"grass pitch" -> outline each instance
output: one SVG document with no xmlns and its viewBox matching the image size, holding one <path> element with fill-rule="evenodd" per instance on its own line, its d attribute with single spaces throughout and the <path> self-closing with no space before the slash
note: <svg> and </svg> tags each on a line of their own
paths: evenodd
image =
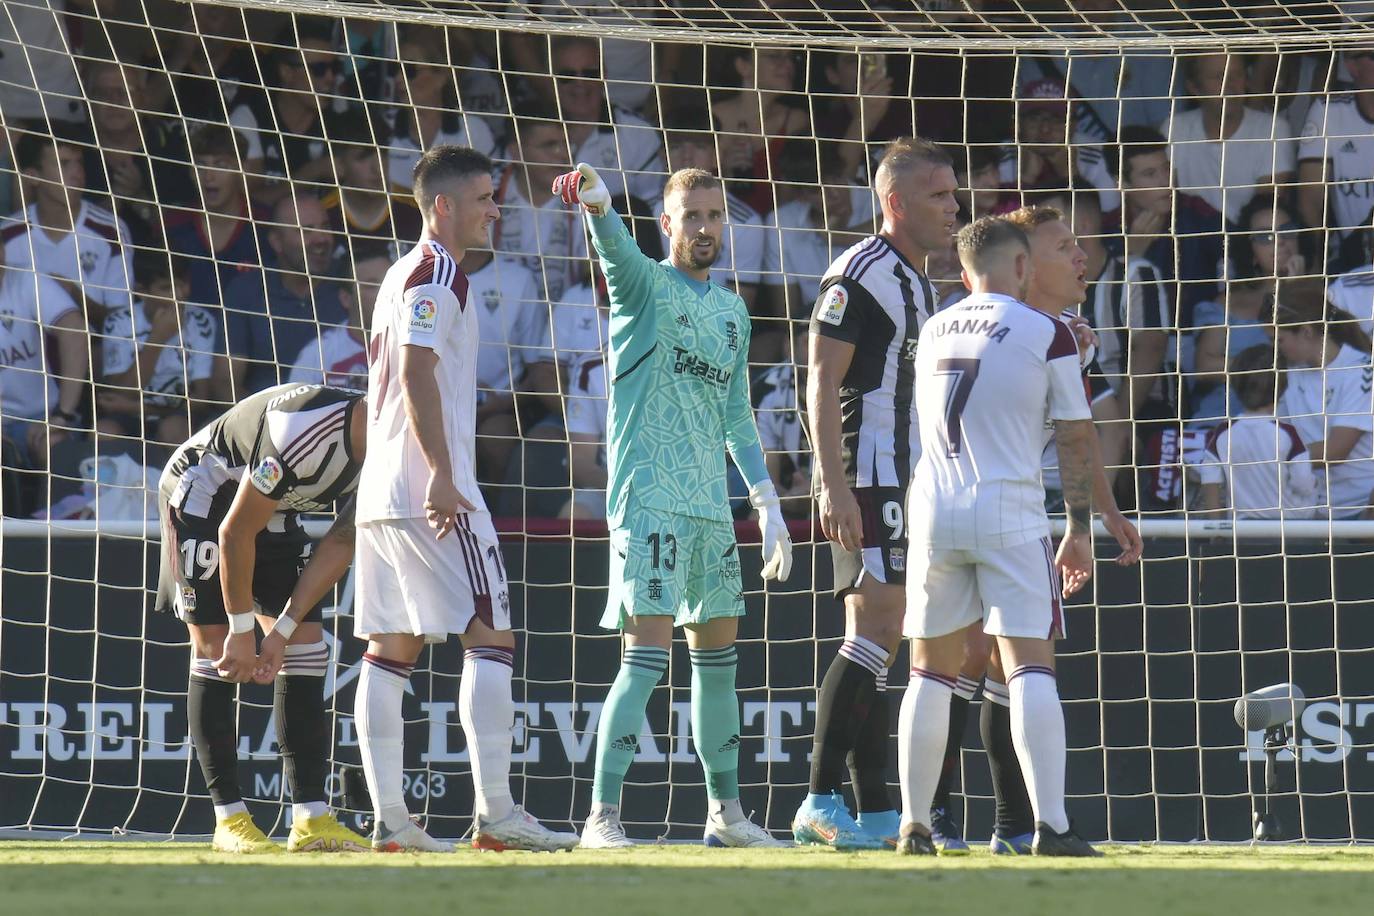
<svg viewBox="0 0 1374 916">
<path fill-rule="evenodd" d="M 1361 912 L 1374 897 L 1374 848 L 1108 847 L 1106 858 L 1093 861 L 995 858 L 977 849 L 970 857 L 917 860 L 880 852 L 844 854 L 818 849 L 739 851 L 675 845 L 608 851 L 546 854 L 461 852 L 451 855 L 284 855 L 267 859 L 214 855 L 205 845 L 185 843 L 0 841 L 0 914 L 81 913 L 146 915 L 211 911 L 217 914 L 377 914 L 480 913 L 501 916 L 671 914 L 702 916 L 943 912 L 1113 916 L 1287 912 L 1330 914 Z"/>
</svg>

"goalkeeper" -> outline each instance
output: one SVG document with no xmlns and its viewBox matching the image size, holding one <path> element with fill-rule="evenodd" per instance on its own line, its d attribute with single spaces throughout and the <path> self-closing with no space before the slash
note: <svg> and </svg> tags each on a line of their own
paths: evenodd
<svg viewBox="0 0 1374 916">
<path fill-rule="evenodd" d="M 758 509 L 763 543 L 763 578 L 785 580 L 790 572 L 792 546 L 764 460 L 753 417 L 747 377 L 750 319 L 741 297 L 707 280 L 719 255 L 727 212 L 721 181 L 705 171 L 690 168 L 673 173 L 665 185 L 661 229 L 670 241 L 670 258 L 658 263 L 641 253 L 609 201 L 609 192 L 592 167 L 579 163 L 578 170 L 558 177 L 553 190 L 567 204 L 584 206 L 611 300 L 607 437 L 610 546 L 609 596 L 601 626 L 624 632 L 623 660 L 603 709 L 598 730 L 592 812 L 582 833 L 581 846 L 595 848 L 630 846 L 618 814 L 622 784 L 637 747 L 648 699 L 667 667 L 674 625 L 686 628 L 692 669 L 692 729 L 706 775 L 709 808 L 704 839 L 709 846 L 783 846 L 744 815 L 739 799 L 738 772 L 740 714 L 735 688 L 737 619 L 744 614 L 739 558 L 728 497 L 724 453 L 727 448 L 750 487 L 750 503 Z"/>
</svg>

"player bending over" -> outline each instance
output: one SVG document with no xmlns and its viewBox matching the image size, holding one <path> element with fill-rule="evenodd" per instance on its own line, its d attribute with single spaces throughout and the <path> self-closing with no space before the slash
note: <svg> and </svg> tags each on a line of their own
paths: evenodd
<svg viewBox="0 0 1374 916">
<path fill-rule="evenodd" d="M 509 777 L 514 706 L 511 691 L 514 651 L 508 590 L 497 537 L 475 477 L 476 350 L 479 345 L 478 320 L 465 275 L 457 266 L 467 249 L 488 246 L 491 225 L 499 218 L 487 157 L 468 148 L 442 145 L 427 150 L 414 169 L 414 192 L 425 221 L 423 240 L 389 269 L 377 296 L 369 354 L 368 454 L 358 484 L 355 633 L 369 642 L 354 704 L 363 766 L 375 810 L 374 848 L 385 850 L 452 851 L 411 821 L 403 793 L 403 693 L 421 648 L 458 633 L 465 650 L 458 711 L 471 755 L 476 804 L 473 845 L 479 848 L 549 850 L 576 846 L 576 834 L 551 832 L 512 801 Z"/>
<path fill-rule="evenodd" d="M 1061 629 L 1060 593 L 1071 595 L 1085 584 L 1092 571 L 1090 520 L 1095 430 L 1082 386 L 1077 342 L 1067 324 L 1025 304 L 1031 273 L 1031 245 L 1023 230 L 1004 219 L 984 217 L 958 233 L 958 251 L 972 295 L 932 318 L 925 327 L 916 361 L 922 452 L 909 492 L 910 546 L 905 634 L 911 637 L 912 670 L 899 715 L 900 773 L 904 807 L 899 850 L 911 854 L 934 854 L 929 813 L 946 746 L 951 698 L 963 658 L 968 629 L 980 626 L 996 640 L 1008 677 L 1013 738 L 1036 819 L 1033 850 L 1040 855 L 1092 856 L 1100 854 L 1073 832 L 1064 807 L 1066 746 L 1064 721 L 1053 668 L 1053 640 Z M 1050 422 L 1057 436 L 1068 529 L 1056 555 L 1051 544 L 1040 465 Z"/>
<path fill-rule="evenodd" d="M 845 640 L 820 684 L 809 793 L 792 821 L 795 841 L 852 850 L 896 846 L 899 819 L 888 792 L 888 751 L 891 723 L 886 687 L 887 670 L 900 641 L 906 571 L 905 494 L 920 448 L 916 418 L 914 361 L 919 331 L 938 306 L 933 287 L 920 268 L 930 254 L 948 246 L 957 215 L 956 180 L 949 155 L 929 141 L 909 138 L 893 142 L 881 160 L 874 181 L 883 215 L 883 229 L 844 252 L 826 271 L 811 321 L 807 394 L 817 473 L 820 522 L 832 549 L 835 595 L 845 603 Z M 842 795 L 847 762 L 859 814 L 857 821 L 851 816 Z"/>
<path fill-rule="evenodd" d="M 931 818 L 937 847 L 945 854 L 964 844 L 947 809 L 953 775 L 959 764 L 968 704 L 981 684 L 984 688 L 979 720 L 983 746 L 987 749 L 996 805 L 994 828 L 989 847 L 994 854 L 1028 854 L 1034 838 L 1034 817 L 1013 745 L 1008 690 L 995 646 L 980 628 L 969 629 L 965 657 L 951 702 L 950 733 Z M 1026 304 L 1063 321 L 1077 318 L 1071 310 L 1080 305 L 1086 294 L 1085 269 L 1086 257 L 1060 212 L 1053 207 L 1031 206 L 1007 214 L 1005 218 L 1025 231 L 1030 243 L 1032 274 Z M 1093 501 L 1100 511 L 1104 525 L 1123 549 L 1116 562 L 1121 565 L 1133 565 L 1140 557 L 1142 546 L 1137 528 L 1118 510 L 1106 472 L 1098 436 L 1093 437 Z M 1084 390 L 1095 422 L 1100 425 L 1121 419 L 1117 403 L 1092 354 L 1092 347 L 1080 339 L 1080 364 Z M 1057 467 L 1053 438 L 1046 451 L 1047 459 Z"/>
<path fill-rule="evenodd" d="M 177 449 L 160 478 L 159 499 L 163 552 L 156 609 L 173 609 L 189 630 L 192 652 L 187 704 L 189 731 L 217 817 L 212 848 L 225 852 L 262 853 L 280 851 L 253 822 L 240 796 L 234 684 L 249 680 L 259 666 L 254 637 L 255 620 L 267 634 L 258 680 L 274 680 L 274 707 L 278 741 L 293 804 L 289 851 L 368 851 L 368 840 L 343 827 L 327 809 L 326 790 L 332 735 L 322 691 L 329 655 L 322 633 L 320 601 L 328 587 L 317 588 L 308 603 L 293 593 L 301 580 L 320 573 L 298 513 L 327 511 L 356 488 L 365 442 L 363 393 L 315 385 L 283 385 L 248 396 Z M 325 565 L 339 553 L 335 528 L 321 545 Z M 352 509 L 344 508 L 335 527 L 347 527 Z"/>
<path fill-rule="evenodd" d="M 687 169 L 672 174 L 665 187 L 661 226 L 672 247 L 668 260 L 658 264 L 640 252 L 619 216 L 610 209 L 608 190 L 591 167 L 580 163 L 577 171 L 559 177 L 554 189 L 568 205 L 582 203 L 606 279 L 611 303 L 608 430 L 608 522 L 610 526 L 610 589 L 602 626 L 624 632 L 622 664 L 605 703 L 598 730 L 592 809 L 580 845 L 591 848 L 630 846 L 618 813 L 622 784 L 636 750 L 648 700 L 667 667 L 674 625 L 686 628 L 692 669 L 692 729 L 706 775 L 709 808 L 704 841 L 713 846 L 783 846 L 746 817 L 740 804 L 738 778 L 740 715 L 735 688 L 737 619 L 744 614 L 739 558 L 728 497 L 724 452 L 727 448 L 750 487 L 750 503 L 760 511 L 765 578 L 787 579 L 792 547 L 758 440 L 748 385 L 750 318 L 741 297 L 707 280 L 720 251 L 726 207 L 721 181 L 703 170 Z"/>
</svg>

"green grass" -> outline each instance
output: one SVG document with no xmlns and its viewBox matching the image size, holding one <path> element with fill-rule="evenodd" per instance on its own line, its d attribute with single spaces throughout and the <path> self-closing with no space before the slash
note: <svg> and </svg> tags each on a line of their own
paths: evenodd
<svg viewBox="0 0 1374 916">
<path fill-rule="evenodd" d="M 452 855 L 285 855 L 268 860 L 211 854 L 207 846 L 184 843 L 0 841 L 0 913 L 179 914 L 301 914 L 307 916 L 358 913 L 392 916 L 469 913 L 497 916 L 675 914 L 698 916 L 822 913 L 855 916 L 874 914 L 1050 914 L 1089 913 L 1100 916 L 1279 913 L 1341 914 L 1364 911 L 1374 897 L 1374 848 L 1263 848 L 1121 847 L 1094 861 L 1004 859 L 977 852 L 969 857 L 915 860 L 886 853 L 843 854 L 817 849 L 737 851 L 673 845 L 616 851 L 546 854 L 458 852 Z"/>
</svg>

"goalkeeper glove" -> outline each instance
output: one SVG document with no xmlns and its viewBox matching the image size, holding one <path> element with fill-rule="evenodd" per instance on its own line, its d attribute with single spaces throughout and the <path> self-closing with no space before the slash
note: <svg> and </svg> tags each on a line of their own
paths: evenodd
<svg viewBox="0 0 1374 916">
<path fill-rule="evenodd" d="M 761 575 L 764 580 L 775 579 L 783 582 L 789 577 L 792 561 L 792 544 L 787 526 L 781 513 L 778 495 L 772 482 L 767 480 L 750 487 L 749 502 L 759 511 L 759 521 L 762 538 L 763 566 Z"/>
<path fill-rule="evenodd" d="M 610 192 L 593 167 L 585 163 L 579 163 L 576 170 L 558 176 L 553 182 L 552 193 L 560 198 L 565 205 L 572 206 L 580 203 L 592 216 L 601 216 L 608 212 L 610 204 Z"/>
</svg>

